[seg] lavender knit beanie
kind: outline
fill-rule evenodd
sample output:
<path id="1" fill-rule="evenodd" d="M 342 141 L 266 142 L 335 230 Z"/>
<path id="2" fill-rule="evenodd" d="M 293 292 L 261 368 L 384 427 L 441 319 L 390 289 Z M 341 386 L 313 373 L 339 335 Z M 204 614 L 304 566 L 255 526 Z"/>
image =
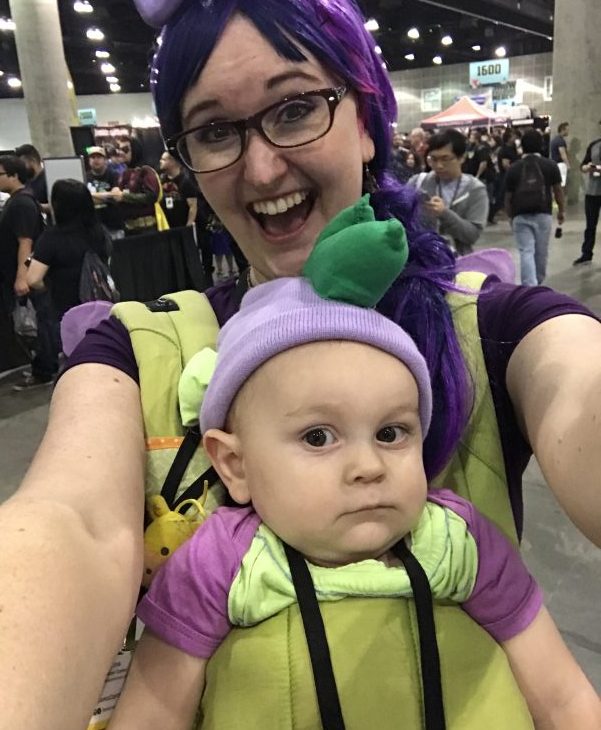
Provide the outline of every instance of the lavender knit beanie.
<path id="1" fill-rule="evenodd" d="M 374 310 L 322 298 L 316 294 L 309 281 L 302 277 L 278 279 L 251 289 L 244 297 L 239 313 L 227 322 L 219 336 L 217 365 L 204 397 L 200 413 L 200 429 L 204 433 L 211 428 L 223 428 L 233 400 L 245 381 L 264 363 L 279 353 L 307 343 L 328 340 L 360 342 L 375 347 L 396 357 L 406 365 L 412 373 L 418 385 L 420 418 L 424 439 L 429 428 L 432 406 L 430 378 L 426 363 L 410 336 L 396 324 Z"/>

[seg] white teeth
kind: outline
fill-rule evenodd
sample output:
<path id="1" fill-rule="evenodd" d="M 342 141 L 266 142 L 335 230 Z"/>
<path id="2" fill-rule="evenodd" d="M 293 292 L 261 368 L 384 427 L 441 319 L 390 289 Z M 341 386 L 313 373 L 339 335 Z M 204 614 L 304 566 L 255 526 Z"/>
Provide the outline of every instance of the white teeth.
<path id="1" fill-rule="evenodd" d="M 308 196 L 308 192 L 296 192 L 288 196 L 266 201 L 258 201 L 253 204 L 253 209 L 255 213 L 265 215 L 275 215 L 284 213 L 291 208 L 302 203 Z"/>

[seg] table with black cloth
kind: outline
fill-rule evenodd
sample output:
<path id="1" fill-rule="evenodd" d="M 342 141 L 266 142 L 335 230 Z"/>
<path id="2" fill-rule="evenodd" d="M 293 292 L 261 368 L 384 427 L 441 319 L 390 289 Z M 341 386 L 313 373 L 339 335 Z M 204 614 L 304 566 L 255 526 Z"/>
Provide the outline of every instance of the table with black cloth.
<path id="1" fill-rule="evenodd" d="M 203 292 L 208 287 L 191 226 L 187 226 L 164 231 L 138 235 L 114 240 L 110 266 L 111 271 L 122 300 L 132 300 L 145 302 L 154 300 L 165 294 L 191 289 Z"/>

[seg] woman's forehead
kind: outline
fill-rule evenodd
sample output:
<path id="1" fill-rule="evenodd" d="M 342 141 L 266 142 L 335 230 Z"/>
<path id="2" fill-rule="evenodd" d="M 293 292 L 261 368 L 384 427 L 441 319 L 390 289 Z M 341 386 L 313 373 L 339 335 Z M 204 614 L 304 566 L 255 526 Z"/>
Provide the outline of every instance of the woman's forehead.
<path id="1" fill-rule="evenodd" d="M 299 48 L 307 60 L 299 62 L 291 61 L 280 54 L 249 20 L 237 14 L 230 20 L 197 80 L 184 97 L 182 108 L 183 124 L 192 114 L 210 106 L 227 105 L 234 101 L 244 105 L 245 101 L 252 102 L 277 91 L 288 83 L 287 92 L 292 82 L 303 81 L 310 88 L 317 88 L 328 80 L 328 74 L 322 65 L 307 50 Z"/>

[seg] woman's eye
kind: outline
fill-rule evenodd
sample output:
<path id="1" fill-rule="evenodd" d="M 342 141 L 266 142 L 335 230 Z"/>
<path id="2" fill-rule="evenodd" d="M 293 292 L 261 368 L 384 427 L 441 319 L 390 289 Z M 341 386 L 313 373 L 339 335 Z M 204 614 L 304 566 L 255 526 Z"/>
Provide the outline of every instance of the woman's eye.
<path id="1" fill-rule="evenodd" d="M 377 432 L 376 439 L 381 442 L 390 444 L 399 442 L 404 439 L 407 434 L 406 430 L 400 426 L 396 425 L 390 425 L 384 427 Z"/>
<path id="2" fill-rule="evenodd" d="M 334 436 L 329 429 L 323 428 L 315 428 L 306 432 L 302 437 L 302 439 L 305 443 L 314 448 L 322 448 L 330 445 L 335 442 Z"/>
<path id="3" fill-rule="evenodd" d="M 236 134 L 230 125 L 217 125 L 215 126 L 205 127 L 198 130 L 195 135 L 197 142 L 204 144 L 216 144 L 230 141 Z"/>
<path id="4" fill-rule="evenodd" d="M 314 108 L 313 105 L 303 102 L 296 101 L 298 102 L 291 102 L 278 109 L 276 122 L 286 124 L 298 122 L 302 120 L 312 112 Z"/>

